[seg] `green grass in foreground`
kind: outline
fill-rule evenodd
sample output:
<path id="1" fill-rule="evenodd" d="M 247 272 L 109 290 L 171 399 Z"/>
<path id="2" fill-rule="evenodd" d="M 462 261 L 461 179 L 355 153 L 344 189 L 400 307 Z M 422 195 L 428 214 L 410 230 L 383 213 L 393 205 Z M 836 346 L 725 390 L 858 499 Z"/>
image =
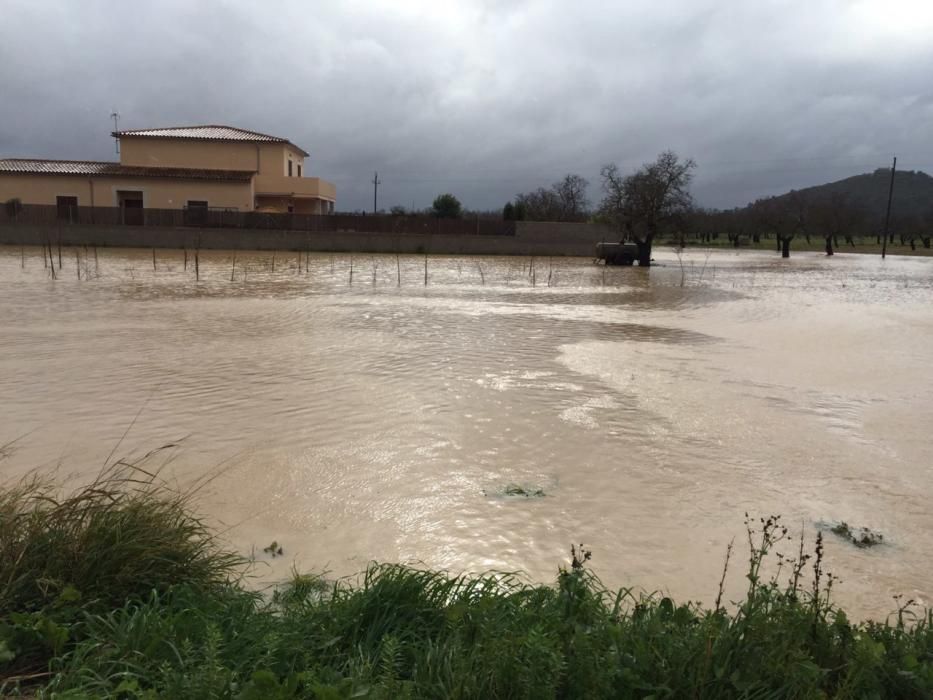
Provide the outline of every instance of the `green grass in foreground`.
<path id="1" fill-rule="evenodd" d="M 830 601 L 833 578 L 824 573 L 821 539 L 810 556 L 796 541 L 794 559 L 779 558 L 774 546 L 789 537 L 777 518 L 748 523 L 748 586 L 744 601 L 705 608 L 631 590 L 609 591 L 584 567 L 589 554 L 578 549 L 552 586 L 532 586 L 507 573 L 461 577 L 396 565 L 373 565 L 357 580 L 332 582 L 302 574 L 267 595 L 249 590 L 237 575 L 246 562 L 218 547 L 209 529 L 192 512 L 188 501 L 138 470 L 116 469 L 77 493 L 61 498 L 49 485 L 32 480 L 0 491 L 0 694 L 64 698 L 405 698 L 933 698 L 933 617 L 905 606 L 886 623 L 854 622 Z"/>

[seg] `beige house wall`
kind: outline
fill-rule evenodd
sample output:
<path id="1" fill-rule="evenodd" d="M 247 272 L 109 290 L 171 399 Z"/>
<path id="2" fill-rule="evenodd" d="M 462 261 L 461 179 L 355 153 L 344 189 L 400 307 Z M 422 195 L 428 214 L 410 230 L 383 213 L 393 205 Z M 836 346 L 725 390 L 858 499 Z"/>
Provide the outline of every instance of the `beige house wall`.
<path id="1" fill-rule="evenodd" d="M 148 208 L 183 209 L 189 200 L 207 201 L 209 207 L 218 207 L 249 211 L 253 209 L 253 191 L 251 182 L 208 181 L 159 178 L 108 178 L 56 175 L 34 175 L 0 174 L 0 201 L 18 198 L 25 204 L 55 205 L 57 196 L 77 196 L 79 206 L 91 206 L 112 207 L 118 206 L 117 190 L 138 191 L 143 192 L 143 207 Z"/>
<path id="2" fill-rule="evenodd" d="M 149 167 L 171 167 L 254 171 L 264 175 L 287 177 L 289 159 L 293 163 L 292 177 L 298 177 L 297 166 L 302 165 L 302 175 L 306 173 L 305 157 L 287 144 L 222 142 L 125 136 L 120 139 L 120 161 L 122 165 Z"/>

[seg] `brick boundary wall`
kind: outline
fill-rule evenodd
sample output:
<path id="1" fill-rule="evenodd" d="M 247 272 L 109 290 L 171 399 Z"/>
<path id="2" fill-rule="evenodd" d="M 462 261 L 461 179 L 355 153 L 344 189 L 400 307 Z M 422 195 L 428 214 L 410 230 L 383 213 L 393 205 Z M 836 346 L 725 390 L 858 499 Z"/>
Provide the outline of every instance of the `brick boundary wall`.
<path id="1" fill-rule="evenodd" d="M 47 225 L 5 223 L 0 226 L 0 244 L 17 246 L 53 244 L 67 246 L 192 249 L 283 250 L 323 252 L 426 254 L 573 256 L 594 257 L 597 242 L 616 240 L 610 228 L 601 225 L 581 223 L 517 222 L 514 236 L 425 234 L 396 234 L 355 232 L 317 233 L 248 229 L 234 229 L 75 224 Z"/>

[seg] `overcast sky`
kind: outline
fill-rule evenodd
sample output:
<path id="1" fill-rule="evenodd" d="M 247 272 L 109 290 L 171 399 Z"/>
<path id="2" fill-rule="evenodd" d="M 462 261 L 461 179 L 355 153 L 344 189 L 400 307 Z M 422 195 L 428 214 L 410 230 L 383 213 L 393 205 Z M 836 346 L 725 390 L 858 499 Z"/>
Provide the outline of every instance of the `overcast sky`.
<path id="1" fill-rule="evenodd" d="M 282 136 L 311 152 L 308 173 L 336 182 L 339 210 L 371 208 L 373 170 L 381 177 L 380 205 L 428 206 L 435 195 L 450 190 L 469 208 L 499 208 L 516 193 L 550 184 L 569 171 L 590 179 L 592 200 L 599 198 L 599 166 L 612 161 L 629 171 L 668 147 L 698 162 L 694 193 L 700 205 L 724 207 L 886 166 L 895 153 L 904 168 L 933 171 L 933 0 L 674 0 L 598 2 L 557 0 L 420 0 L 313 2 L 0 0 L 0 157 L 115 159 L 109 116 L 114 107 L 122 114 L 121 129 L 208 123 L 233 125 Z"/>

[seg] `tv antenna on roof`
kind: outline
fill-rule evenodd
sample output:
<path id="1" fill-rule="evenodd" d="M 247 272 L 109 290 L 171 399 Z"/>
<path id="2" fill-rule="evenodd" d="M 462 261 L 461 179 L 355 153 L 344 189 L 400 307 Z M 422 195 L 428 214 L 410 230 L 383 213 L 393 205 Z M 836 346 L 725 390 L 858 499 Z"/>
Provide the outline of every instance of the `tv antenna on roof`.
<path id="1" fill-rule="evenodd" d="M 115 107 L 110 116 L 114 123 L 114 131 L 115 133 L 119 131 L 118 123 L 119 123 L 120 116 Z M 115 152 L 119 155 L 119 140 L 115 135 Z"/>

